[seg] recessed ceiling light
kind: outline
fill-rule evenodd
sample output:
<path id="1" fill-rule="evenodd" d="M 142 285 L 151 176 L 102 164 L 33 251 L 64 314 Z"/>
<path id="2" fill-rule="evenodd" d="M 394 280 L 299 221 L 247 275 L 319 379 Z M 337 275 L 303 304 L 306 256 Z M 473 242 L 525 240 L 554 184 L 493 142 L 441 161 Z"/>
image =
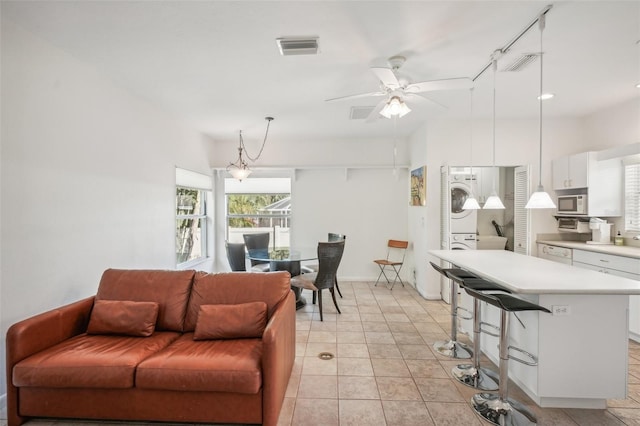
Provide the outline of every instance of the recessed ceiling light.
<path id="1" fill-rule="evenodd" d="M 538 97 L 539 100 L 545 100 L 552 99 L 555 95 L 556 94 L 550 93 L 545 93 Z"/>

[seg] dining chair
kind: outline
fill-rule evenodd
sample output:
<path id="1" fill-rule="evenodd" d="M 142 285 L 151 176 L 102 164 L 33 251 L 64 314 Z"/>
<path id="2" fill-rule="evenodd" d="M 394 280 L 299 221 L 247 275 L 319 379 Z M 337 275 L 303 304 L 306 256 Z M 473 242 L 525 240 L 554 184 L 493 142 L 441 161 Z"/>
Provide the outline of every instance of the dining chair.
<path id="1" fill-rule="evenodd" d="M 264 233 L 243 234 L 243 238 L 246 246 L 246 249 L 254 253 L 260 252 L 264 252 L 264 257 L 268 258 L 270 235 L 267 231 Z M 270 272 L 270 266 L 269 262 L 265 261 L 251 259 L 251 272 Z"/>
<path id="2" fill-rule="evenodd" d="M 342 234 L 334 233 L 329 232 L 327 240 L 329 242 L 342 241 L 346 241 L 346 235 Z M 312 273 L 318 271 L 318 264 L 311 264 L 309 265 L 304 265 L 301 269 L 302 273 Z M 340 298 L 344 298 L 340 290 L 337 279 L 337 275 L 336 274 L 335 288 L 338 292 Z M 313 303 L 316 304 L 316 296 L 314 292 L 313 299 Z"/>
<path id="3" fill-rule="evenodd" d="M 318 272 L 304 274 L 291 278 L 291 285 L 298 288 L 312 290 L 317 297 L 320 316 L 320 320 L 323 321 L 323 313 L 322 290 L 328 289 L 330 293 L 335 307 L 338 313 L 341 313 L 336 301 L 334 289 L 336 281 L 337 270 L 339 266 L 344 250 L 344 240 L 332 242 L 319 242 L 317 250 L 319 263 Z"/>
<path id="4" fill-rule="evenodd" d="M 407 247 L 408 247 L 408 241 L 396 240 L 392 240 L 388 240 L 387 249 L 387 255 L 385 259 L 378 259 L 373 261 L 380 267 L 380 273 L 375 284 L 376 287 L 382 275 L 384 276 L 388 284 L 391 284 L 391 290 L 398 279 L 404 288 L 404 283 L 400 277 L 399 273 L 403 265 Z M 392 283 L 385 273 L 384 271 L 390 269 L 396 274 Z"/>
<path id="5" fill-rule="evenodd" d="M 232 243 L 228 242 L 225 242 L 226 250 L 228 261 L 232 271 L 246 271 L 246 260 L 245 243 Z"/>

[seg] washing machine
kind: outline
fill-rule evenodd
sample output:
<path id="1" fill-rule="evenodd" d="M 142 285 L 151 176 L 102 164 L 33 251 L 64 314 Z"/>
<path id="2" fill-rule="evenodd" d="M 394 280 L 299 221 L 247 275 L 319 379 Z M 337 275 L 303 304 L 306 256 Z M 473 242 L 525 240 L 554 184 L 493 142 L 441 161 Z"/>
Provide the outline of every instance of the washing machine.
<path id="1" fill-rule="evenodd" d="M 477 243 L 476 232 L 472 233 L 455 233 L 450 235 L 449 244 L 449 248 L 452 250 L 477 250 Z"/>
<path id="2" fill-rule="evenodd" d="M 477 210 L 462 210 L 464 203 L 471 193 L 477 194 L 477 181 L 475 175 L 465 174 L 452 174 L 450 176 L 451 210 L 451 226 L 450 230 L 451 234 L 472 233 L 477 233 Z"/>
<path id="3" fill-rule="evenodd" d="M 449 249 L 454 250 L 475 250 L 477 246 L 476 237 L 476 233 L 461 233 L 459 234 L 451 234 L 449 238 Z M 450 304 L 450 291 L 451 281 L 445 277 L 441 277 L 441 296 L 444 302 Z M 453 267 L 448 265 L 444 267 Z"/>

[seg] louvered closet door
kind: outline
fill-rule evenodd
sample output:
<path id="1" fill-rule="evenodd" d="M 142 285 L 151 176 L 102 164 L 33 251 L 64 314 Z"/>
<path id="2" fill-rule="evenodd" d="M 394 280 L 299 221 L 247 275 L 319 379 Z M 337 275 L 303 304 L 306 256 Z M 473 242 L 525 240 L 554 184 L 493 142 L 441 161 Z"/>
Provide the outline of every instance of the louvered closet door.
<path id="1" fill-rule="evenodd" d="M 530 221 L 529 210 L 524 208 L 529 198 L 529 174 L 527 165 L 526 166 L 516 167 L 514 175 L 515 182 L 514 183 L 515 190 L 514 199 L 514 252 L 527 255 L 529 254 L 530 228 Z"/>

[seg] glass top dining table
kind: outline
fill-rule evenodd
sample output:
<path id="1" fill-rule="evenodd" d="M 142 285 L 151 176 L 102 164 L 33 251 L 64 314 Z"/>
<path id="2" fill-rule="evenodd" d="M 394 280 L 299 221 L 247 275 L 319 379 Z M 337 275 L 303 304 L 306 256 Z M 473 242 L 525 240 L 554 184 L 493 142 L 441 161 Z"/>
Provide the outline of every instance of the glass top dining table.
<path id="1" fill-rule="evenodd" d="M 301 275 L 301 262 L 315 260 L 318 258 L 317 253 L 317 247 L 307 246 L 295 246 L 285 249 L 255 249 L 247 250 L 247 257 L 251 260 L 256 261 L 269 262 L 269 271 L 287 271 L 293 276 Z M 299 287 L 291 286 L 296 296 L 296 309 L 302 308 L 306 303 L 305 299 L 303 298 Z"/>
<path id="2" fill-rule="evenodd" d="M 269 262 L 295 262 L 315 260 L 317 259 L 317 247 L 307 246 L 301 246 L 297 247 L 296 246 L 284 249 L 251 249 L 247 251 L 247 257 L 251 260 L 255 260 Z"/>

